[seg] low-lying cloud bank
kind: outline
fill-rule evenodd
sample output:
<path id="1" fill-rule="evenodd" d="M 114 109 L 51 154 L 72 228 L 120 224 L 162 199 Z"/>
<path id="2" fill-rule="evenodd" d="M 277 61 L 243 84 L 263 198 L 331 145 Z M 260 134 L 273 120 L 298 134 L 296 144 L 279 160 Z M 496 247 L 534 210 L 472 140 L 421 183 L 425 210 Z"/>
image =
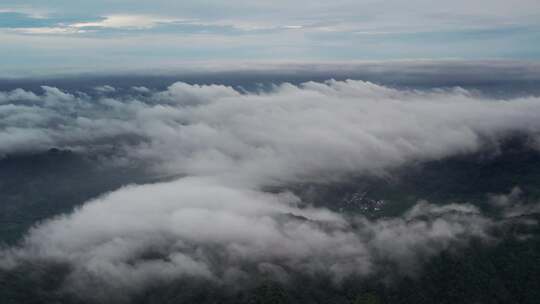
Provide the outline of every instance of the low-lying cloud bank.
<path id="1" fill-rule="evenodd" d="M 176 83 L 163 92 L 140 87 L 125 92 L 112 87 L 99 87 L 99 98 L 44 86 L 42 95 L 20 89 L 0 94 L 0 154 L 35 151 L 52 147 L 69 148 L 85 152 L 104 151 L 119 165 L 134 163 L 148 164 L 150 173 L 186 176 L 166 183 L 126 187 L 87 203 L 71 214 L 55 218 L 34 227 L 19 247 L 4 250 L 0 257 L 0 267 L 10 269 L 25 261 L 51 260 L 69 263 L 72 267 L 66 289 L 82 290 L 90 282 L 99 282 L 103 296 L 121 289 L 132 291 L 158 280 L 171 280 L 188 275 L 224 283 L 246 280 L 254 273 L 285 281 L 291 271 L 329 274 L 337 281 L 348 275 L 369 275 L 378 271 L 378 264 L 394 265 L 396 271 L 411 272 L 420 261 L 452 246 L 463 245 L 473 239 L 491 240 L 490 230 L 499 225 L 468 203 L 437 206 L 421 201 L 400 218 L 372 220 L 359 216 L 341 214 L 310 206 L 290 193 L 266 193 L 263 187 L 299 182 L 320 182 L 333 181 L 351 174 L 383 174 L 389 169 L 412 162 L 438 159 L 458 154 L 475 152 L 486 147 L 496 148 L 498 141 L 516 133 L 528 136 L 533 146 L 538 143 L 540 128 L 540 98 L 535 97 L 500 100 L 487 99 L 462 89 L 421 91 L 402 91 L 365 82 L 349 81 L 310 82 L 297 86 L 286 84 L 279 85 L 269 92 L 243 93 L 222 85 L 201 86 Z M 539 208 L 512 207 L 515 192 L 507 196 L 494 196 L 492 200 L 505 216 L 524 215 Z"/>
<path id="2" fill-rule="evenodd" d="M 255 275 L 286 282 L 291 273 L 328 274 L 337 282 L 349 275 L 366 276 L 377 272 L 379 265 L 409 274 L 425 259 L 450 247 L 464 245 L 474 238 L 490 241 L 489 231 L 497 225 L 471 205 L 455 204 L 440 207 L 424 202 L 419 203 L 402 217 L 372 221 L 362 217 L 349 217 L 320 208 L 297 208 L 298 199 L 287 193 L 271 194 L 224 186 L 215 181 L 201 178 L 185 178 L 172 182 L 150 185 L 127 187 L 86 204 L 72 214 L 59 217 L 37 226 L 31 230 L 21 247 L 4 251 L 0 265 L 5 268 L 14 267 L 23 261 L 37 262 L 50 261 L 69 263 L 74 268 L 66 281 L 68 290 L 85 291 L 89 283 L 98 284 L 105 295 L 109 296 L 119 290 L 134 292 L 156 282 L 173 280 L 185 276 L 204 278 L 221 284 L 249 282 L 251 276 Z"/>
<path id="3" fill-rule="evenodd" d="M 484 215 L 475 207 L 469 204 L 435 205 L 421 201 L 400 217 L 371 220 L 359 215 L 341 214 L 309 206 L 299 207 L 299 199 L 290 193 L 273 194 L 226 186 L 215 180 L 206 178 L 188 177 L 171 182 L 137 186 L 129 186 L 89 202 L 71 214 L 59 216 L 33 228 L 20 246 L 7 249 L 0 253 L 0 270 L 10 270 L 22 264 L 63 263 L 70 265 L 70 271 L 64 282 L 63 291 L 100 302 L 129 300 L 129 296 L 142 291 L 147 287 L 184 278 L 197 278 L 221 285 L 248 286 L 261 277 L 286 283 L 296 274 L 313 275 L 328 275 L 337 283 L 348 276 L 385 276 L 399 274 L 414 275 L 424 261 L 444 250 L 461 248 L 473 241 L 491 243 L 497 240 L 492 233 L 495 229 L 504 228 L 504 224 Z M 509 201 L 515 199 L 517 189 L 507 195 L 493 196 L 493 204 L 504 203 L 500 210 L 504 216 L 510 216 L 506 211 L 519 210 L 521 216 L 529 214 L 520 207 L 511 207 Z M 537 212 L 539 204 L 530 206 L 529 212 Z M 523 221 L 525 225 L 537 224 L 533 220 Z"/>
<path id="4" fill-rule="evenodd" d="M 242 93 L 223 85 L 190 85 L 177 82 L 164 91 L 141 90 L 137 88 L 107 97 L 115 89 L 109 86 L 98 98 L 75 92 L 69 93 L 45 85 L 41 95 L 19 89 L 0 93 L 0 153 L 4 154 L 58 147 L 79 150 L 113 149 L 120 157 L 135 161 L 146 161 L 152 164 L 154 170 L 164 173 L 217 177 L 255 185 L 329 178 L 348 173 L 380 173 L 386 169 L 412 161 L 437 159 L 461 153 L 474 152 L 513 133 L 522 133 L 530 136 L 532 142 L 537 141 L 540 128 L 540 98 L 534 97 L 499 100 L 483 98 L 463 89 L 422 91 L 401 91 L 366 82 L 348 81 L 309 82 L 298 86 L 284 83 L 269 92 Z"/>

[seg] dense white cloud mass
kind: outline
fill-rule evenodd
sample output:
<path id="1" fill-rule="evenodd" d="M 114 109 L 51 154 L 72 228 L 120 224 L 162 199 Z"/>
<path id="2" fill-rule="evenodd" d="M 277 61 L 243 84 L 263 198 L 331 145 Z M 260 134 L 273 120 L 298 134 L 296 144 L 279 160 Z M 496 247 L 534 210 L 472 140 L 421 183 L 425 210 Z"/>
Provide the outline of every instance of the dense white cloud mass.
<path id="1" fill-rule="evenodd" d="M 32 229 L 20 248 L 4 252 L 0 266 L 9 268 L 21 261 L 46 260 L 68 262 L 74 267 L 69 279 L 68 288 L 76 288 L 96 281 L 113 294 L 113 290 L 135 291 L 146 284 L 160 280 L 171 280 L 188 274 L 223 283 L 237 282 L 248 279 L 255 273 L 286 281 L 289 271 L 302 272 L 309 274 L 328 273 L 337 281 L 349 274 L 367 275 L 377 271 L 377 262 L 384 261 L 386 266 L 395 265 L 397 270 L 411 272 L 419 261 L 453 245 L 465 244 L 473 237 L 486 238 L 487 230 L 494 224 L 474 208 L 466 205 L 452 205 L 442 209 L 424 202 L 418 205 L 403 217 L 372 222 L 364 218 L 350 218 L 319 208 L 299 208 L 295 206 L 298 199 L 291 194 L 271 194 L 225 186 L 211 179 L 199 178 L 185 178 L 172 182 L 150 185 L 127 187 L 90 202 L 71 214 L 53 219 Z"/>
<path id="2" fill-rule="evenodd" d="M 307 82 L 299 86 L 287 84 L 277 86 L 269 92 L 241 93 L 230 87 L 219 85 L 190 85 L 177 82 L 161 93 L 144 90 L 144 95 L 126 95 L 92 98 L 82 93 L 68 93 L 55 88 L 44 86 L 42 96 L 21 89 L 0 93 L 0 112 L 2 132 L 0 132 L 0 153 L 10 153 L 25 150 L 46 149 L 54 146 L 63 148 L 94 149 L 115 144 L 117 151 L 122 150 L 123 156 L 135 160 L 148 160 L 161 173 L 221 177 L 229 181 L 247 182 L 256 186 L 285 182 L 332 178 L 343 174 L 364 172 L 381 173 L 386 169 L 412 161 L 436 159 L 456 154 L 477 151 L 486 142 L 493 143 L 511 133 L 520 132 L 535 137 L 540 129 L 540 99 L 536 97 L 496 100 L 481 97 L 462 89 L 425 91 L 402 91 L 366 82 L 350 81 Z M 112 87 L 103 87 L 98 90 L 112 92 Z"/>
<path id="3" fill-rule="evenodd" d="M 488 231 L 496 224 L 469 204 L 437 206 L 422 201 L 400 218 L 374 220 L 335 213 L 323 208 L 307 207 L 290 193 L 269 193 L 262 191 L 264 187 L 299 182 L 324 182 L 352 174 L 382 174 L 388 169 L 411 162 L 429 160 L 478 151 L 488 144 L 492 147 L 505 136 L 520 133 L 536 138 L 540 129 L 540 98 L 534 97 L 499 100 L 489 99 L 458 88 L 452 90 L 404 91 L 360 81 L 348 81 L 309 82 L 301 85 L 281 84 L 268 92 L 242 93 L 223 85 L 191 85 L 176 82 L 163 92 L 141 87 L 132 88 L 124 96 L 107 87 L 98 88 L 99 94 L 94 98 L 80 92 L 70 93 L 45 85 L 41 95 L 19 89 L 0 93 L 0 152 L 5 154 L 57 147 L 88 151 L 104 149 L 119 159 L 150 164 L 150 172 L 187 176 L 174 181 L 150 185 L 129 186 L 89 202 L 71 214 L 54 218 L 33 228 L 20 247 L 2 251 L 0 265 L 5 268 L 15 267 L 20 261 L 45 259 L 70 263 L 73 267 L 68 288 L 102 281 L 104 293 L 122 288 L 132 289 L 156 280 L 169 280 L 188 274 L 222 282 L 245 280 L 253 271 L 285 281 L 290 270 L 308 273 L 325 272 L 338 281 L 348 274 L 367 275 L 377 271 L 378 260 L 396 266 L 399 271 L 410 272 L 418 262 L 453 245 L 467 243 L 473 236 L 489 240 Z M 492 199 L 505 208 L 509 198 L 499 197 Z"/>

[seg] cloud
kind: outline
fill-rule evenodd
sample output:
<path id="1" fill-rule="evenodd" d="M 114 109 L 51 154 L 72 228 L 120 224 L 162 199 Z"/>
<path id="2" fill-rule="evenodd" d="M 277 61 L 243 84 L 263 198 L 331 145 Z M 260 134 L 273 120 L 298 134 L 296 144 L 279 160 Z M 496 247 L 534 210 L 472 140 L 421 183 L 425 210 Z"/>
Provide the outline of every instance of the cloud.
<path id="1" fill-rule="evenodd" d="M 368 173 L 381 174 L 386 170 L 409 162 L 437 159 L 453 155 L 478 151 L 488 142 L 494 143 L 516 132 L 525 133 L 536 139 L 540 126 L 536 116 L 540 109 L 540 100 L 536 97 L 527 97 L 510 100 L 494 100 L 479 96 L 462 89 L 431 91 L 412 91 L 392 89 L 367 82 L 349 81 L 308 82 L 298 86 L 287 84 L 276 86 L 270 92 L 254 93 L 242 93 L 224 85 L 191 85 L 176 82 L 167 89 L 139 99 L 128 95 L 94 100 L 87 96 L 67 93 L 55 88 L 43 86 L 43 96 L 20 90 L 1 93 L 0 98 L 12 100 L 16 96 L 27 94 L 33 103 L 15 102 L 3 105 L 5 125 L 11 132 L 0 132 L 0 153 L 15 153 L 22 148 L 14 142 L 33 149 L 49 149 L 49 145 L 68 148 L 91 149 L 114 138 L 117 149 L 132 159 L 152 163 L 152 170 L 162 173 L 217 176 L 231 182 L 247 183 L 256 186 L 319 179 L 330 179 L 352 173 Z M 42 134 L 39 142 L 28 142 L 24 134 Z M 39 119 L 22 121 L 14 118 L 23 115 L 39 115 Z M 136 142 L 121 139 L 140 138 Z"/>
<path id="2" fill-rule="evenodd" d="M 400 218 L 371 221 L 364 218 L 348 218 L 325 209 L 296 207 L 297 198 L 287 193 L 273 194 L 225 186 L 215 180 L 203 178 L 184 178 L 172 182 L 150 185 L 130 186 L 87 203 L 72 214 L 55 218 L 32 229 L 20 248 L 3 251 L 0 266 L 7 270 L 21 262 L 57 261 L 71 264 L 73 268 L 67 281 L 66 290 L 75 290 L 92 298 L 96 294 L 86 288 L 90 282 L 97 283 L 110 300 L 118 289 L 130 294 L 156 281 L 168 281 L 184 277 L 200 277 L 223 284 L 238 283 L 254 275 L 261 275 L 280 268 L 285 279 L 291 272 L 310 274 L 325 273 L 337 281 L 351 274 L 365 276 L 379 271 L 378 266 L 383 260 L 387 268 L 395 264 L 398 270 L 410 274 L 421 261 L 451 246 L 466 245 L 471 238 L 485 238 L 493 223 L 481 215 L 456 205 L 452 214 L 448 211 L 433 213 L 428 203 L 422 203 L 422 211 Z M 421 220 L 420 215 L 434 217 Z"/>
<path id="3" fill-rule="evenodd" d="M 291 183 L 306 182 L 323 183 L 361 174 L 385 174 L 388 169 L 411 163 L 432 160 L 496 147 L 498 142 L 516 134 L 536 138 L 540 132 L 540 97 L 522 97 L 506 100 L 488 98 L 461 88 L 429 90 L 400 90 L 361 81 L 328 81 L 295 85 L 284 83 L 262 92 L 240 92 L 225 85 L 194 85 L 178 82 L 161 91 L 141 88 L 132 89 L 145 95 L 117 92 L 114 97 L 63 91 L 55 87 L 43 86 L 41 95 L 20 89 L 0 93 L 0 152 L 6 154 L 48 149 L 52 147 L 76 149 L 83 153 L 101 152 L 112 163 L 116 157 L 146 165 L 148 174 L 183 176 L 170 182 L 126 187 L 88 202 L 70 214 L 59 216 L 34 226 L 20 245 L 0 251 L 0 267 L 10 270 L 22 263 L 54 261 L 71 265 L 66 289 L 81 293 L 90 283 L 99 286 L 100 293 L 83 294 L 98 301 L 120 294 L 128 296 L 156 281 L 195 277 L 226 284 L 249 281 L 252 276 L 268 275 L 284 281 L 291 273 L 328 274 L 336 283 L 350 275 L 367 276 L 381 271 L 380 264 L 397 273 L 412 274 L 424 260 L 444 250 L 465 245 L 472 239 L 491 240 L 490 230 L 499 225 L 469 204 L 435 205 L 420 201 L 401 217 L 373 220 L 314 207 L 288 192 L 272 193 L 263 190 L 270 185 L 286 189 Z M 508 195 L 491 198 L 502 212 L 511 216 L 531 214 L 514 202 L 519 190 Z M 112 92 L 110 88 L 103 86 L 97 90 Z"/>
<path id="4" fill-rule="evenodd" d="M 94 22 L 83 22 L 70 24 L 69 27 L 76 28 L 100 28 L 123 29 L 146 29 L 154 27 L 160 24 L 171 23 L 177 22 L 178 20 L 169 18 L 145 15 L 110 15 L 103 18 L 103 20 Z"/>
<path id="5" fill-rule="evenodd" d="M 26 16 L 37 19 L 45 19 L 48 17 L 49 13 L 48 9 L 40 9 L 32 8 L 31 6 L 21 7 L 23 6 L 20 6 L 16 7 L 7 7 L 0 8 L 0 14 L 5 13 L 10 13 L 26 15 Z"/>
<path id="6" fill-rule="evenodd" d="M 116 88 L 112 87 L 114 86 L 106 85 L 102 85 L 104 86 L 98 86 L 94 88 L 95 91 L 103 94 L 116 92 Z"/>
<path id="7" fill-rule="evenodd" d="M 489 58 L 538 59 L 538 13 L 538 1 L 520 1 L 520 5 L 510 5 L 504 1 L 469 4 L 464 2 L 433 5 L 425 1 L 394 1 L 390 4 L 378 1 L 340 1 L 336 3 L 324 3 L 320 1 L 293 4 L 287 3 L 256 4 L 243 1 L 234 3 L 215 1 L 203 5 L 192 1 L 166 2 L 152 5 L 143 1 L 135 1 L 127 5 L 123 0 L 114 4 L 101 2 L 75 6 L 71 3 L 60 0 L 61 3 L 34 3 L 30 6 L 36 9 L 47 9 L 53 11 L 48 18 L 37 19 L 21 16 L 10 22 L 0 22 L 0 38 L 5 46 L 0 51 L 6 63 L 2 70 L 5 75 L 27 75 L 39 72 L 47 74 L 75 70 L 89 72 L 108 70 L 116 72 L 132 68 L 168 69 L 174 61 L 177 67 L 182 67 L 183 60 L 196 65 L 202 59 L 211 59 L 219 61 L 252 59 L 257 61 L 282 60 L 338 60 L 446 58 L 482 59 Z M 16 2 L 2 3 L 8 6 L 17 6 Z M 11 49 L 26 49 L 26 52 L 16 52 Z"/>
<path id="8" fill-rule="evenodd" d="M 520 187 L 516 186 L 507 194 L 490 195 L 489 200 L 494 207 L 498 208 L 501 214 L 505 218 L 516 218 L 533 214 L 540 214 L 540 202 L 527 202 L 523 201 L 523 192 Z"/>
<path id="9" fill-rule="evenodd" d="M 135 86 L 131 88 L 132 90 L 142 94 L 150 93 L 151 91 L 150 89 L 144 86 Z"/>
<path id="10" fill-rule="evenodd" d="M 83 33 L 86 31 L 68 27 L 21 27 L 23 28 L 18 28 L 10 29 L 11 32 L 19 33 L 23 34 L 46 35 L 56 35 L 60 34 L 65 35 L 70 34 Z"/>
<path id="11" fill-rule="evenodd" d="M 8 10 L 0 10 L 0 13 L 12 13 L 21 14 L 11 26 L 5 26 L 10 24 L 0 24 L 0 28 L 5 28 L 7 32 L 18 34 L 43 35 L 68 35 L 90 33 L 94 33 L 104 30 L 147 30 L 161 25 L 168 24 L 177 23 L 185 20 L 167 18 L 166 17 L 143 15 L 131 15 L 127 14 L 121 15 L 113 15 L 102 17 L 100 21 L 88 22 L 73 22 L 73 19 L 51 18 L 44 16 L 41 17 L 20 12 Z"/>
<path id="12" fill-rule="evenodd" d="M 41 97 L 39 97 L 35 94 L 33 92 L 22 90 L 24 89 L 15 89 L 15 90 L 8 92 L 0 92 L 0 103 L 8 103 L 20 101 L 37 101 L 41 99 Z"/>

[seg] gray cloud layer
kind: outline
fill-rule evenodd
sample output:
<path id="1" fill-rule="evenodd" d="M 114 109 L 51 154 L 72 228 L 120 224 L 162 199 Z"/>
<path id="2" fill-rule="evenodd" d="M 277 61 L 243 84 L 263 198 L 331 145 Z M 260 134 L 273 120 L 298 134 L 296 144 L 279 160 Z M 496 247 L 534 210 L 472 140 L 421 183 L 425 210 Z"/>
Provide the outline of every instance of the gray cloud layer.
<path id="1" fill-rule="evenodd" d="M 175 83 L 163 92 L 138 87 L 123 95 L 107 96 L 119 91 L 111 87 L 98 88 L 99 97 L 93 98 L 83 93 L 68 93 L 45 85 L 41 95 L 19 89 L 0 93 L 0 154 L 58 147 L 89 151 L 114 148 L 114 160 L 150 163 L 150 173 L 187 175 L 179 180 L 158 184 L 126 187 L 89 202 L 71 214 L 54 218 L 33 228 L 20 246 L 2 251 L 0 265 L 5 268 L 15 267 L 22 261 L 45 259 L 70 263 L 73 267 L 67 289 L 93 282 L 103 282 L 103 294 L 122 288 L 133 290 L 155 280 L 169 280 L 186 275 L 194 275 L 221 282 L 245 280 L 253 271 L 286 281 L 289 270 L 309 273 L 326 272 L 336 280 L 350 274 L 368 275 L 376 271 L 378 260 L 396 265 L 398 271 L 410 272 L 423 259 L 454 245 L 467 243 L 473 236 L 489 240 L 488 231 L 496 224 L 472 206 L 464 204 L 437 206 L 421 201 L 402 217 L 374 221 L 361 217 L 348 217 L 322 208 L 299 207 L 299 199 L 290 193 L 269 194 L 261 190 L 264 186 L 281 185 L 302 181 L 323 182 L 354 174 L 382 174 L 388 169 L 411 162 L 437 159 L 462 153 L 474 152 L 517 132 L 536 138 L 540 129 L 540 98 L 534 97 L 499 100 L 485 99 L 463 89 L 422 91 L 401 91 L 366 82 L 350 81 L 307 82 L 301 85 L 281 84 L 269 92 L 241 93 L 229 87 L 218 85 L 203 86 Z M 509 200 L 499 197 L 492 199 L 506 208 Z"/>

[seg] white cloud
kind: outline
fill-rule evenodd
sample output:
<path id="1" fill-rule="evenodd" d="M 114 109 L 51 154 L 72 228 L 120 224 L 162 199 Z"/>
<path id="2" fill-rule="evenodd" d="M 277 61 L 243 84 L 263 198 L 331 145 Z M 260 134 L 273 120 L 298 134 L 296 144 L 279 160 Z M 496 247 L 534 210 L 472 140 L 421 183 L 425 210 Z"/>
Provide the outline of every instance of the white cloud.
<path id="1" fill-rule="evenodd" d="M 0 103 L 8 103 L 20 101 L 38 101 L 42 98 L 38 96 L 32 92 L 23 90 L 19 88 L 14 90 L 10 92 L 0 92 Z"/>
<path id="2" fill-rule="evenodd" d="M 148 88 L 143 86 L 135 86 L 131 88 L 132 90 L 143 94 L 149 93 L 152 91 Z"/>
<path id="3" fill-rule="evenodd" d="M 109 85 L 105 85 L 101 86 L 98 86 L 93 89 L 99 93 L 103 93 L 103 94 L 116 92 L 116 88 L 113 87 Z"/>
<path id="4" fill-rule="evenodd" d="M 90 22 L 83 22 L 71 24 L 70 23 L 69 27 L 76 28 L 91 28 L 96 27 L 101 28 L 124 29 L 145 29 L 154 27 L 160 24 L 176 22 L 180 20 L 169 18 L 156 16 L 144 15 L 111 15 L 103 17 L 105 18 L 102 21 Z"/>
<path id="5" fill-rule="evenodd" d="M 377 261 L 385 260 L 386 266 L 396 264 L 398 270 L 411 273 L 422 260 L 451 246 L 464 245 L 473 237 L 485 238 L 487 231 L 493 224 L 490 220 L 457 205 L 453 213 L 431 213 L 426 207 L 421 216 L 434 215 L 432 219 L 420 219 L 415 216 L 399 219 L 372 221 L 363 218 L 349 219 L 324 209 L 296 208 L 297 199 L 289 194 L 271 194 L 225 186 L 218 182 L 203 178 L 185 178 L 173 182 L 140 186 L 130 186 L 88 203 L 70 215 L 57 217 L 32 229 L 21 248 L 2 252 L 0 267 L 9 268 L 21 261 L 38 261 L 49 260 L 69 263 L 73 268 L 66 287 L 86 295 L 88 281 L 99 284 L 101 292 L 109 299 L 122 289 L 125 296 L 157 280 L 169 280 L 186 276 L 202 277 L 222 283 L 232 283 L 254 274 L 251 269 L 263 272 L 272 265 L 308 274 L 328 273 L 337 281 L 350 274 L 365 275 L 378 271 Z M 160 258 L 150 259 L 140 258 L 147 252 L 152 252 Z M 88 297 L 94 297 L 97 293 L 88 292 Z"/>
<path id="6" fill-rule="evenodd" d="M 86 31 L 78 29 L 67 27 L 30 27 L 26 28 L 16 28 L 10 29 L 11 32 L 24 34 L 41 35 L 65 35 L 70 34 L 85 33 Z"/>
<path id="7" fill-rule="evenodd" d="M 375 173 L 412 161 L 436 159 L 452 155 L 477 151 L 485 141 L 496 141 L 513 132 L 523 132 L 535 137 L 540 128 L 537 115 L 540 111 L 540 101 L 537 97 L 519 98 L 510 101 L 485 99 L 463 90 L 423 92 L 396 90 L 361 81 L 330 81 L 326 83 L 309 82 L 299 86 L 284 84 L 276 87 L 272 92 L 256 94 L 252 93 L 242 94 L 229 87 L 219 85 L 203 86 L 175 83 L 166 90 L 154 93 L 145 100 L 134 100 L 130 97 L 94 101 L 45 86 L 45 94 L 37 97 L 26 91 L 7 92 L 0 96 L 28 95 L 43 102 L 41 107 L 30 106 L 23 103 L 13 103 L 11 111 L 19 115 L 38 112 L 42 113 L 39 120 L 8 125 L 14 133 L 0 133 L 0 153 L 14 152 L 21 147 L 13 144 L 21 134 L 39 132 L 45 134 L 43 141 L 60 147 L 93 146 L 93 142 L 104 142 L 108 138 L 136 136 L 145 140 L 136 145 L 124 147 L 127 156 L 152 162 L 156 171 L 169 173 L 220 176 L 229 181 L 245 182 L 261 185 L 309 179 L 327 179 L 350 173 L 368 172 Z M 33 149 L 48 148 L 35 144 Z"/>
<path id="8" fill-rule="evenodd" d="M 323 208 L 310 207 L 290 193 L 266 193 L 260 189 L 273 185 L 286 186 L 295 182 L 327 182 L 351 174 L 381 174 L 387 169 L 412 162 L 429 160 L 478 151 L 517 132 L 536 137 L 540 131 L 540 97 L 497 100 L 481 97 L 463 89 L 422 91 L 399 90 L 360 81 L 332 81 L 323 83 L 309 82 L 301 85 L 281 84 L 268 92 L 242 93 L 224 85 L 192 85 L 177 82 L 163 91 L 143 90 L 147 97 L 129 95 L 112 98 L 102 96 L 95 100 L 84 94 L 73 94 L 45 85 L 41 96 L 21 89 L 0 93 L 0 153 L 56 148 L 78 147 L 81 151 L 113 147 L 120 157 L 150 165 L 149 172 L 187 176 L 171 182 L 126 187 L 89 202 L 72 213 L 39 224 L 30 231 L 21 246 L 1 251 L 0 265 L 5 268 L 16 266 L 19 262 L 51 260 L 69 263 L 73 267 L 68 282 L 70 288 L 79 291 L 90 281 L 100 286 L 101 295 L 118 294 L 119 287 L 126 296 L 156 280 L 170 280 L 185 276 L 197 276 L 220 282 L 238 281 L 255 272 L 276 272 L 281 279 L 286 279 L 288 269 L 308 274 L 320 272 L 328 273 L 337 281 L 350 274 L 366 275 L 378 271 L 379 262 L 395 266 L 396 271 L 411 273 L 422 260 L 453 246 L 464 245 L 472 238 L 490 239 L 489 231 L 495 224 L 469 204 L 432 205 L 421 201 L 400 218 L 373 220 L 339 214 Z M 497 197 L 503 213 L 524 215 L 537 210 L 509 207 L 509 198 Z M 149 251 L 156 258 L 144 258 Z"/>

